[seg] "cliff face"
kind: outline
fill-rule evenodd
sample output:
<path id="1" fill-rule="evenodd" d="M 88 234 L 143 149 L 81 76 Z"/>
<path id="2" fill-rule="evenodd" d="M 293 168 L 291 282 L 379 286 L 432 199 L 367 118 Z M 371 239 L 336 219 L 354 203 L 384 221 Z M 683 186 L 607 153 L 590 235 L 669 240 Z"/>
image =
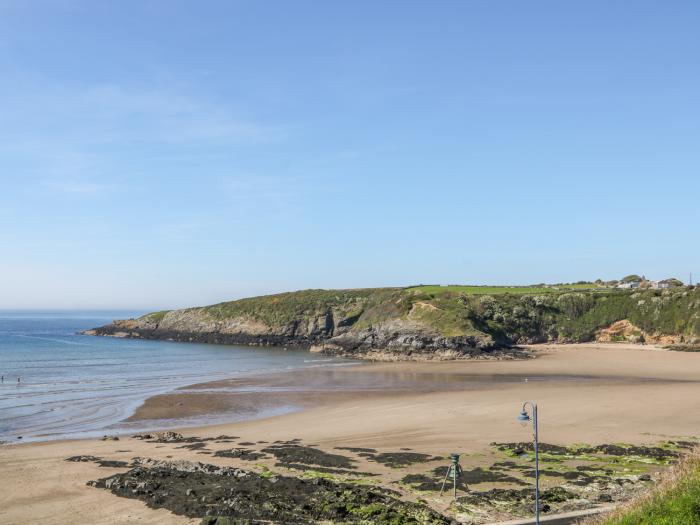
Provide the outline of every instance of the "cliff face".
<path id="1" fill-rule="evenodd" d="M 179 341 L 194 341 L 220 343 L 236 343 L 270 345 L 284 344 L 289 345 L 307 344 L 328 339 L 337 333 L 342 333 L 342 327 L 336 328 L 338 321 L 332 311 L 305 319 L 297 319 L 281 325 L 271 326 L 259 320 L 242 317 L 234 317 L 226 319 L 217 319 L 203 309 L 188 309 L 166 312 L 161 319 L 156 320 L 147 315 L 138 319 L 118 320 L 109 325 L 86 331 L 87 335 L 106 335 L 120 337 L 167 339 Z"/>
<path id="2" fill-rule="evenodd" d="M 433 359 L 504 355 L 488 334 L 456 332 L 446 335 L 410 312 L 413 308 L 409 302 L 404 304 L 402 291 L 393 289 L 380 290 L 328 291 L 315 290 L 250 299 L 206 307 L 153 313 L 137 319 L 118 320 L 109 325 L 83 332 L 92 335 L 228 344 L 295 346 L 310 347 L 312 351 L 330 354 L 382 359 L 409 358 Z"/>
<path id="3" fill-rule="evenodd" d="M 200 309 L 167 312 L 161 321 L 154 321 L 147 316 L 138 319 L 116 320 L 112 324 L 83 332 L 88 335 L 95 335 L 222 344 L 239 344 L 269 346 L 308 346 L 312 351 L 327 354 L 387 360 L 402 358 L 441 359 L 447 358 L 505 356 L 504 352 L 499 352 L 489 336 L 444 337 L 427 327 L 410 321 L 394 320 L 355 330 L 347 318 L 337 316 L 332 310 L 322 315 L 293 321 L 283 325 L 271 327 L 259 321 L 242 318 L 223 320 L 214 319 Z"/>
<path id="4" fill-rule="evenodd" d="M 415 287 L 405 289 L 311 290 L 240 300 L 204 307 L 153 313 L 137 319 L 120 320 L 84 333 L 94 335 L 229 344 L 304 346 L 318 352 L 375 359 L 440 359 L 496 357 L 503 358 L 523 355 L 509 347 L 514 344 L 538 342 L 581 342 L 607 338 L 619 326 L 635 326 L 635 342 L 700 342 L 700 289 L 680 288 L 676 290 L 623 292 L 607 289 L 577 291 L 556 289 L 542 294 L 542 287 L 532 294 L 528 288 L 495 294 L 467 293 L 447 287 Z"/>

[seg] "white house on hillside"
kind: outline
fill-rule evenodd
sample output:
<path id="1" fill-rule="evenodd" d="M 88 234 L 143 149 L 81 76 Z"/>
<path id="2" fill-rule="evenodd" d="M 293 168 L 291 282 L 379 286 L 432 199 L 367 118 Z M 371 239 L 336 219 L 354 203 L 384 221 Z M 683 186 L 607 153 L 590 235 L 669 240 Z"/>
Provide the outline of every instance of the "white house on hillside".
<path id="1" fill-rule="evenodd" d="M 628 289 L 635 289 L 640 287 L 641 283 L 641 281 L 629 281 L 627 282 L 622 282 L 617 285 L 617 288 Z"/>
<path id="2" fill-rule="evenodd" d="M 626 289 L 636 289 L 642 287 L 642 284 L 644 284 L 644 288 L 655 289 L 665 289 L 670 288 L 674 285 L 667 281 L 654 281 L 648 280 L 642 281 L 638 281 L 634 281 L 622 282 L 617 285 L 617 288 Z"/>

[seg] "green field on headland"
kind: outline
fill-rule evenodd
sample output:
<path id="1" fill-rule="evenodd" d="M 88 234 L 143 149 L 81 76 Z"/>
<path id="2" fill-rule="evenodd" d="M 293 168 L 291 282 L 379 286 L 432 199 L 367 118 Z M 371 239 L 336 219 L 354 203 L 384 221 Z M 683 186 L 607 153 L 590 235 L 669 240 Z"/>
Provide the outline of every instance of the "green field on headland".
<path id="1" fill-rule="evenodd" d="M 421 285 L 407 288 L 407 290 L 414 290 L 419 292 L 432 294 L 453 293 L 462 293 L 470 295 L 503 294 L 531 294 L 554 293 L 569 290 L 580 290 L 609 289 L 602 285 L 598 285 L 594 283 L 574 283 L 576 284 L 541 285 L 521 286 L 455 285 Z"/>

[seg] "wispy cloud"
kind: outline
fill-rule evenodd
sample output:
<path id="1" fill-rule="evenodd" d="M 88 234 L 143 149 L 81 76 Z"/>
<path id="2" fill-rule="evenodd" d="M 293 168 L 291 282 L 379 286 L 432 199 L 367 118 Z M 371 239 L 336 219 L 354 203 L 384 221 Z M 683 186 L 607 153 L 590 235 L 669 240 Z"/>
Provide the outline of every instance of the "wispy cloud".
<path id="1" fill-rule="evenodd" d="M 94 195 L 104 193 L 113 189 L 114 189 L 114 185 L 108 184 L 103 184 L 87 180 L 64 179 L 46 180 L 43 186 L 54 192 L 66 194 L 83 195 Z"/>
<path id="2" fill-rule="evenodd" d="M 65 143 L 74 140 L 84 144 L 125 143 L 202 143 L 235 144 L 273 140 L 281 134 L 281 127 L 255 121 L 236 114 L 235 110 L 225 105 L 220 105 L 192 94 L 180 93 L 159 86 L 139 87 L 128 87 L 116 85 L 102 85 L 77 88 L 73 86 L 47 87 L 32 85 L 29 89 L 13 90 L 4 105 L 2 118 L 5 138 L 13 140 L 32 138 L 59 140 Z"/>
<path id="3" fill-rule="evenodd" d="M 93 194 L 105 191 L 119 184 L 125 176 L 122 165 L 138 158 L 160 162 L 167 161 L 169 156 L 196 158 L 201 154 L 208 158 L 219 153 L 229 154 L 232 149 L 277 141 L 283 137 L 283 127 L 243 116 L 238 109 L 187 89 L 178 90 L 164 85 L 141 86 L 109 84 L 80 86 L 52 84 L 44 79 L 19 75 L 0 88 L 0 151 L 3 155 L 0 170 L 14 172 L 29 182 L 38 182 L 49 191 L 79 194 Z"/>
<path id="4" fill-rule="evenodd" d="M 290 217 L 299 212 L 304 206 L 314 186 L 313 177 L 287 174 L 274 175 L 264 174 L 243 173 L 227 176 L 221 178 L 219 184 L 221 195 L 236 205 L 240 213 L 245 215 L 251 211 L 264 209 L 267 216 L 285 216 Z"/>
<path id="5" fill-rule="evenodd" d="M 267 175 L 245 174 L 239 174 L 234 176 L 224 177 L 221 182 L 221 188 L 230 195 L 247 199 L 281 199 L 298 195 L 300 187 L 305 186 L 308 181 L 308 177 L 296 176 Z"/>
<path id="6" fill-rule="evenodd" d="M 279 127 L 256 122 L 237 115 L 231 108 L 200 99 L 194 96 L 156 88 L 128 89 L 118 86 L 99 86 L 87 90 L 82 94 L 80 102 L 74 111 L 90 114 L 89 123 L 101 132 L 93 139 L 109 141 L 187 143 L 223 143 L 232 144 L 273 140 L 281 131 Z"/>

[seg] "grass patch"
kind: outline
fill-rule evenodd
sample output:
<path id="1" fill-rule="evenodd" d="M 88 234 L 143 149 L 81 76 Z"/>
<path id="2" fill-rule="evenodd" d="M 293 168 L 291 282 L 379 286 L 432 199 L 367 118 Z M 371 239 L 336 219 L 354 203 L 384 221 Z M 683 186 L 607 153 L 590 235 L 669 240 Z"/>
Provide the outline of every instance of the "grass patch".
<path id="1" fill-rule="evenodd" d="M 216 319 L 225 319 L 235 317 L 244 317 L 260 321 L 272 327 L 281 326 L 302 319 L 309 319 L 328 314 L 331 310 L 340 318 L 349 318 L 356 317 L 373 303 L 381 302 L 398 289 L 381 289 L 325 290 L 306 290 L 244 299 L 216 304 L 201 308 L 204 313 Z"/>
<path id="2" fill-rule="evenodd" d="M 170 312 L 172 310 L 161 310 L 163 311 L 152 312 L 154 313 L 147 314 L 141 317 L 141 319 L 148 320 L 152 322 L 158 323 L 162 321 L 166 314 Z"/>
<path id="3" fill-rule="evenodd" d="M 260 464 L 256 464 L 256 466 L 260 468 L 261 472 L 260 471 L 260 476 L 264 478 L 269 478 L 273 477 L 277 474 L 276 473 L 269 469 L 266 465 Z"/>
<path id="4" fill-rule="evenodd" d="M 663 480 L 655 489 L 606 517 L 585 522 L 592 525 L 700 525 L 700 456 L 694 454 L 685 458 L 682 462 L 667 473 Z"/>
<path id="5" fill-rule="evenodd" d="M 491 295 L 512 294 L 516 295 L 531 294 L 556 293 L 565 290 L 587 290 L 600 288 L 600 286 L 593 284 L 563 284 L 559 285 L 543 285 L 521 286 L 488 286 L 466 285 L 423 285 L 407 288 L 408 291 L 413 291 L 433 295 L 438 295 L 449 292 L 451 293 L 473 295 Z"/>

